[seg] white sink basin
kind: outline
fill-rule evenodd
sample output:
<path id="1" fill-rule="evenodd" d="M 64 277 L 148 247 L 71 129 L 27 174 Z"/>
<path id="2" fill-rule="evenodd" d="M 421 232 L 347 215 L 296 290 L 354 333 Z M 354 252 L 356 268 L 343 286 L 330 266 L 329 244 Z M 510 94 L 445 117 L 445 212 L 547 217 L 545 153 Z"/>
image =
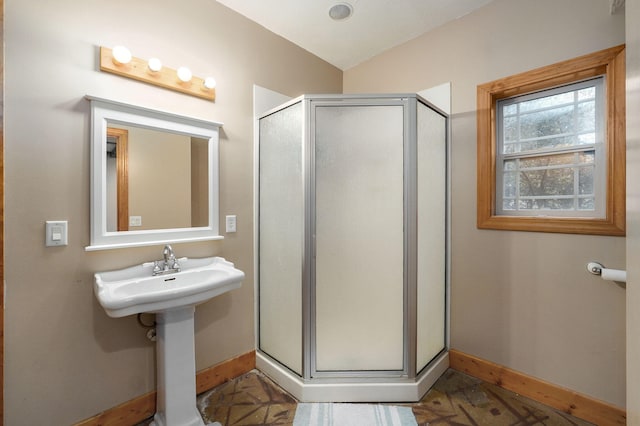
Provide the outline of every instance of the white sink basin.
<path id="1" fill-rule="evenodd" d="M 197 305 L 232 289 L 239 288 L 245 273 L 235 268 L 233 264 L 220 257 L 211 257 L 196 259 L 180 259 L 181 272 L 163 275 L 152 276 L 153 262 L 118 270 L 95 274 L 94 291 L 99 302 L 110 317 L 121 317 L 144 312 L 157 313 L 180 307 Z"/>

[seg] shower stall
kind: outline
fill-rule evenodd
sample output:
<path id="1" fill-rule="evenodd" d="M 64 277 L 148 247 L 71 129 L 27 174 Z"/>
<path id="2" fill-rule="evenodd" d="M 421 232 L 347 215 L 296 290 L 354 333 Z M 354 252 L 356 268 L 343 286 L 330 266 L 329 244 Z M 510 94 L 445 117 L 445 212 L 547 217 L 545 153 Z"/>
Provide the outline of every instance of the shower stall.
<path id="1" fill-rule="evenodd" d="M 256 244 L 257 252 L 257 367 L 301 401 L 363 402 L 418 401 L 448 366 L 448 116 L 416 94 L 385 95 L 304 95 L 259 116 L 259 140 L 256 148 L 257 214 Z"/>

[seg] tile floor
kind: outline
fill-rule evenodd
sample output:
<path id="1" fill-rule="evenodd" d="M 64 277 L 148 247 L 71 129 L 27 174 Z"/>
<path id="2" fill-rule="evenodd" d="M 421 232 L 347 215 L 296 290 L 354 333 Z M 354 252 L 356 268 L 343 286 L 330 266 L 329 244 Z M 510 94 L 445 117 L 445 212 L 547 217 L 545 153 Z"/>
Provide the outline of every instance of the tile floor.
<path id="1" fill-rule="evenodd" d="M 409 404 L 396 404 L 411 406 L 419 426 L 444 425 L 493 425 L 497 426 L 536 425 L 591 425 L 589 423 L 482 381 L 450 369 L 437 382 L 420 402 Z M 295 399 L 276 385 L 259 371 L 255 370 L 198 396 L 198 406 L 206 423 L 217 421 L 224 426 L 253 426 L 292 425 L 297 403 Z M 149 425 L 149 420 L 137 426 Z"/>

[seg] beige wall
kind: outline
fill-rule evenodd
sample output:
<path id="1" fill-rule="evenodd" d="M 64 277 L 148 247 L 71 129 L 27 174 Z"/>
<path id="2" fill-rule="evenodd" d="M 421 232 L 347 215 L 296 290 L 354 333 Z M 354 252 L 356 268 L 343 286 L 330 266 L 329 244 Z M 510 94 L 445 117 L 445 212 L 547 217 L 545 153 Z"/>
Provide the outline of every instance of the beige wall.
<path id="1" fill-rule="evenodd" d="M 451 343 L 452 347 L 621 406 L 625 406 L 625 290 L 588 274 L 584 266 L 591 260 L 597 260 L 612 268 L 625 268 L 625 238 L 476 230 L 476 85 L 492 80 L 620 44 L 625 40 L 624 15 L 610 15 L 608 0 L 496 0 L 487 6 L 344 72 L 344 92 L 413 92 L 451 81 L 452 89 L 452 270 Z"/>
<path id="2" fill-rule="evenodd" d="M 627 83 L 627 226 L 627 269 L 628 273 L 627 308 L 627 419 L 630 426 L 640 425 L 640 280 L 640 233 L 640 53 L 640 0 L 626 0 Z"/>
<path id="3" fill-rule="evenodd" d="M 5 0 L 6 79 L 5 83 L 6 233 L 5 424 L 9 425 L 73 423 L 154 389 L 155 350 L 134 318 L 108 318 L 93 296 L 93 273 L 162 257 L 161 246 L 87 253 L 83 248 L 89 244 L 89 104 L 82 96 L 90 94 L 225 123 L 221 137 L 220 214 L 237 214 L 239 231 L 220 242 L 175 245 L 176 256 L 223 255 L 248 274 L 243 287 L 196 308 L 196 362 L 198 370 L 254 349 L 252 189 L 253 152 L 252 87 L 254 83 L 294 96 L 307 92 L 341 92 L 342 72 L 211 0 L 85 1 Z M 199 76 L 213 74 L 218 82 L 216 102 L 210 102 L 97 71 L 98 45 L 126 44 L 137 57 L 159 56 L 172 69 L 186 63 Z M 69 220 L 69 246 L 44 248 L 44 221 L 52 219 Z"/>

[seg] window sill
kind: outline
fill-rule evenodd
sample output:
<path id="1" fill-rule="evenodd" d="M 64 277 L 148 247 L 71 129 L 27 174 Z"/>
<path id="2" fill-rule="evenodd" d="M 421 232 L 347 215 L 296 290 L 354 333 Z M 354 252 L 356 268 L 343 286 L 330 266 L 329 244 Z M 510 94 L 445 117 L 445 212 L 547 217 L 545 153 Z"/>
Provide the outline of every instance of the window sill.
<path id="1" fill-rule="evenodd" d="M 477 228 L 482 229 L 507 230 L 517 231 L 579 234 L 613 236 L 625 236 L 625 231 L 624 227 L 618 226 L 615 220 L 583 218 L 550 217 L 516 216 L 499 216 L 494 215 L 485 217 L 478 217 Z"/>

